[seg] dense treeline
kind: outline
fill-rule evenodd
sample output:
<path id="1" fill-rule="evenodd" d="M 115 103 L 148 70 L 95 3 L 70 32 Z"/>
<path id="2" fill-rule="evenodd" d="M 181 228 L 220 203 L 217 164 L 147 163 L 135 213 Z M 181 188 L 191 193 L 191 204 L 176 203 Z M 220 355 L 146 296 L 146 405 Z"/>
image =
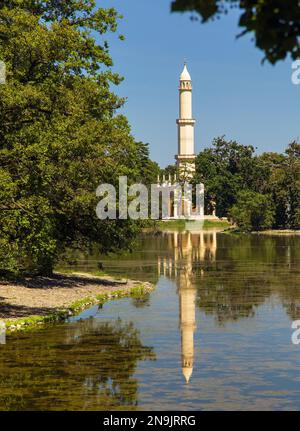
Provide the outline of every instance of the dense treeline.
<path id="1" fill-rule="evenodd" d="M 138 228 L 137 223 L 129 220 L 104 222 L 97 219 L 95 214 L 96 202 L 95 190 L 100 183 L 118 184 L 118 175 L 128 175 L 129 182 L 153 182 L 156 177 L 158 166 L 150 160 L 147 145 L 134 141 L 126 117 L 115 114 L 124 102 L 110 90 L 111 84 L 117 85 L 123 79 L 111 70 L 113 64 L 105 37 L 106 32 L 116 32 L 119 17 L 115 9 L 96 8 L 96 2 L 92 0 L 66 2 L 49 0 L 39 1 L 18 0 L 0 2 L 0 59 L 6 63 L 7 77 L 6 84 L 0 86 L 0 272 L 4 273 L 25 270 L 36 271 L 42 274 L 51 274 L 54 263 L 59 253 L 70 245 L 82 248 L 93 242 L 103 251 L 118 249 L 129 245 Z"/>
<path id="2" fill-rule="evenodd" d="M 300 224 L 300 143 L 292 142 L 283 154 L 270 152 L 257 155 L 252 146 L 244 146 L 232 141 L 228 141 L 221 137 L 214 140 L 212 147 L 206 149 L 199 153 L 196 160 L 196 170 L 195 183 L 204 182 L 206 189 L 206 212 L 210 213 L 210 201 L 216 201 L 216 210 L 219 217 L 229 216 L 243 230 L 256 230 L 268 228 L 298 228 Z"/>

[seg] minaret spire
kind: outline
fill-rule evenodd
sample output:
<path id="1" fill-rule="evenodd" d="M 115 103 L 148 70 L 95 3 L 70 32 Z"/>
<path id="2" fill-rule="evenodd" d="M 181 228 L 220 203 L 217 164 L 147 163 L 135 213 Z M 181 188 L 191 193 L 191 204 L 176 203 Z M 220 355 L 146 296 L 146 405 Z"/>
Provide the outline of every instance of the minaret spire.
<path id="1" fill-rule="evenodd" d="M 185 61 L 183 70 L 180 76 L 179 95 L 179 119 L 177 120 L 178 128 L 178 153 L 176 157 L 178 168 L 180 175 L 186 179 L 191 179 L 195 171 L 195 163 L 194 132 L 195 121 L 192 116 L 192 83 L 190 74 L 188 70 L 186 62 Z"/>
<path id="2" fill-rule="evenodd" d="M 184 68 L 182 73 L 180 77 L 180 81 L 191 81 L 191 78 L 187 68 L 187 64 L 185 61 L 184 66 Z"/>

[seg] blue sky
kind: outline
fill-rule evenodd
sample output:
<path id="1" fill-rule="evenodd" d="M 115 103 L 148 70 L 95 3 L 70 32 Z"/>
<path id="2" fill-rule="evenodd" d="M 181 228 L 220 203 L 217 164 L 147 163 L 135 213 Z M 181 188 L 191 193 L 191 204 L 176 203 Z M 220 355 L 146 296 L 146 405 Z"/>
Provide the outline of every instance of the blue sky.
<path id="1" fill-rule="evenodd" d="M 127 116 L 132 127 L 132 132 L 136 139 L 150 144 L 151 157 L 163 167 L 174 162 L 174 156 L 177 150 L 177 138 L 176 119 L 178 115 L 178 81 L 185 59 L 188 63 L 188 67 L 193 81 L 193 115 L 196 120 L 196 152 L 210 146 L 214 137 L 225 135 L 228 140 L 233 139 L 244 145 L 252 144 L 259 153 L 266 151 L 283 151 L 291 140 L 300 138 L 300 86 L 293 85 L 291 81 L 292 72 L 290 59 L 272 66 L 267 63 L 261 64 L 263 53 L 256 49 L 249 36 L 237 40 L 236 36 L 240 30 L 237 25 L 238 15 L 236 11 L 219 21 L 203 24 L 191 21 L 188 14 L 170 14 L 170 0 L 98 0 L 98 5 L 104 7 L 114 7 L 125 17 L 120 23 L 118 33 L 126 35 L 125 42 L 119 41 L 116 35 L 108 37 L 111 52 L 114 62 L 114 70 L 126 78 L 116 90 L 119 95 L 128 97 L 125 107 L 120 111 Z"/>

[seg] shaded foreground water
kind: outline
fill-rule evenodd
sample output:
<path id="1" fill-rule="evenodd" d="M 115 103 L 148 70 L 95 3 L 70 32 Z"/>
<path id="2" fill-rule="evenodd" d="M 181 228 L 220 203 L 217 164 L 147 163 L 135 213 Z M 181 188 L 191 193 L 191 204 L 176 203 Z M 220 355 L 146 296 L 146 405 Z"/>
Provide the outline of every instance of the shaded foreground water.
<path id="1" fill-rule="evenodd" d="M 141 237 L 134 254 L 103 260 L 105 269 L 113 274 L 148 280 L 157 283 L 156 292 L 142 298 L 124 299 L 107 303 L 102 308 L 94 307 L 66 323 L 23 334 L 9 335 L 6 345 L 0 345 L 0 409 L 5 410 L 27 410 L 31 409 L 52 410 L 177 409 L 196 410 L 237 409 L 300 409 L 300 346 L 291 343 L 291 321 L 300 318 L 300 237 L 260 236 L 233 236 L 215 232 L 199 233 L 166 232 L 158 235 L 148 234 Z M 96 271 L 99 264 L 99 257 L 78 255 L 75 269 L 83 271 Z"/>

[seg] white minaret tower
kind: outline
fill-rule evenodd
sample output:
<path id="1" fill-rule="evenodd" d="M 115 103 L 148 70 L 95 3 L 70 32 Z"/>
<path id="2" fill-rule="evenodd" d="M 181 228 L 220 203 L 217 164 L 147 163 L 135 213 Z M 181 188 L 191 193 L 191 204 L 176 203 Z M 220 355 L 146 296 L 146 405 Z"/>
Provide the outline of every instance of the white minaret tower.
<path id="1" fill-rule="evenodd" d="M 177 161 L 177 164 L 180 177 L 187 180 L 191 179 L 195 171 L 195 157 L 196 159 L 194 144 L 194 131 L 195 121 L 192 117 L 192 87 L 191 78 L 185 63 L 183 71 L 180 77 L 179 94 L 179 119 L 177 120 L 178 128 L 178 153 L 175 157 Z"/>

